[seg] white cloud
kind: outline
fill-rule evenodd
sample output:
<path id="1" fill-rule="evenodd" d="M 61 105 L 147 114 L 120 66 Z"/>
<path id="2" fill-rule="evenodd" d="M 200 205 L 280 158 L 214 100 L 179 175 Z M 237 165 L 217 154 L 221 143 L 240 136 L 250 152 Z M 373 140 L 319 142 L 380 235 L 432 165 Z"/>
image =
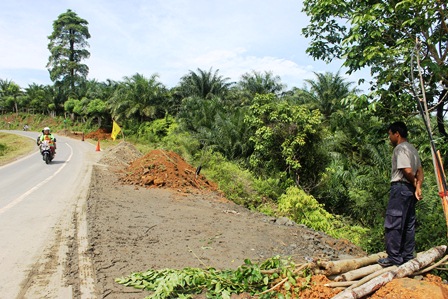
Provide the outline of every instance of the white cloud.
<path id="1" fill-rule="evenodd" d="M 103 81 L 107 79 L 120 80 L 124 77 L 139 73 L 148 76 L 158 72 L 161 82 L 170 87 L 176 85 L 179 81 L 180 77 L 197 68 L 219 70 L 220 74 L 235 81 L 242 75 L 253 70 L 260 71 L 272 71 L 274 75 L 278 75 L 290 87 L 301 87 L 305 78 L 314 78 L 313 71 L 337 71 L 341 63 L 329 65 L 314 61 L 305 53 L 306 41 L 300 35 L 301 28 L 305 26 L 307 17 L 300 13 L 301 5 L 300 1 L 284 0 L 230 0 L 226 1 L 210 0 L 131 0 L 126 2 L 118 0 L 39 0 L 18 0 L 7 2 L 0 11 L 0 39 L 5 46 L 0 47 L 0 79 L 11 79 L 22 86 L 35 82 L 38 69 L 42 75 L 40 82 L 49 82 L 48 73 L 45 66 L 48 61 L 47 36 L 51 34 L 53 21 L 68 9 L 72 10 L 89 23 L 88 28 L 92 37 L 89 40 L 91 57 L 85 62 L 90 68 L 89 78 Z"/>

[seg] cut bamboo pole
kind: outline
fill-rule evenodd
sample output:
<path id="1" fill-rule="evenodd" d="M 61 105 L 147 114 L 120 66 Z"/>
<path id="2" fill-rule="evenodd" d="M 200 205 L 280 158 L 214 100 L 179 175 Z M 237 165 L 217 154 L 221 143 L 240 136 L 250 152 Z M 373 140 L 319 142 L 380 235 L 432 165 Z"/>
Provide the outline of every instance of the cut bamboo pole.
<path id="1" fill-rule="evenodd" d="M 352 285 L 358 281 L 337 281 L 335 282 L 331 282 L 324 284 L 324 286 L 329 287 L 334 287 L 332 288 L 341 287 L 348 287 Z"/>
<path id="2" fill-rule="evenodd" d="M 355 299 L 363 297 L 377 290 L 395 278 L 401 278 L 410 275 L 418 270 L 423 268 L 430 264 L 441 257 L 445 253 L 447 246 L 443 245 L 441 246 L 435 247 L 423 253 L 416 258 L 402 265 L 395 270 L 389 271 L 371 280 L 356 288 L 352 289 L 347 289 L 333 297 L 332 299 Z"/>
<path id="3" fill-rule="evenodd" d="M 442 264 L 447 260 L 448 260 L 448 255 L 446 255 L 446 256 L 436 263 L 419 271 L 415 273 L 412 274 L 415 275 L 420 275 L 437 268 L 438 266 Z M 446 270 L 445 268 L 444 270 Z"/>
<path id="4" fill-rule="evenodd" d="M 358 279 L 359 278 L 364 277 L 370 274 L 383 269 L 383 267 L 378 264 L 373 264 L 375 265 L 371 265 L 350 271 L 342 274 L 336 277 L 335 277 L 334 281 L 353 281 Z"/>
<path id="5" fill-rule="evenodd" d="M 386 253 L 383 252 L 356 259 L 348 259 L 335 261 L 323 262 L 319 264 L 320 269 L 315 270 L 315 274 L 322 274 L 327 276 L 344 273 L 353 270 L 358 269 L 365 266 L 377 263 L 378 259 L 387 257 Z"/>
<path id="6" fill-rule="evenodd" d="M 384 268 L 368 275 L 350 286 L 346 289 L 353 289 L 358 287 L 371 280 L 376 277 L 381 275 L 386 272 L 393 271 L 394 271 L 399 267 L 395 266 L 389 266 L 391 267 Z"/>
<path id="7" fill-rule="evenodd" d="M 443 245 L 442 246 L 438 246 L 431 249 L 423 253 L 419 256 L 400 266 L 397 270 L 396 278 L 400 278 L 408 276 L 417 271 L 426 267 L 436 260 L 440 259 L 446 251 L 447 246 Z"/>

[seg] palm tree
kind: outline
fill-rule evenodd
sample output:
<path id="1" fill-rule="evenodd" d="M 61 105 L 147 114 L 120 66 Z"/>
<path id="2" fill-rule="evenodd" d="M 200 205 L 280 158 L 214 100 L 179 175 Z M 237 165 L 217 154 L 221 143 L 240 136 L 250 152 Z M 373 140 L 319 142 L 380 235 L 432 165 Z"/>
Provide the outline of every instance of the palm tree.
<path id="1" fill-rule="evenodd" d="M 49 91 L 49 87 L 33 83 L 28 86 L 25 90 L 29 103 L 29 109 L 35 110 L 39 113 L 45 113 L 47 108 L 49 104 L 53 103 L 53 96 Z"/>
<path id="2" fill-rule="evenodd" d="M 87 97 L 91 99 L 99 98 L 104 100 L 108 100 L 112 95 L 117 85 L 116 82 L 108 79 L 106 82 L 100 82 L 95 79 L 90 80 L 85 80 L 80 84 L 78 88 L 77 97 L 80 98 Z"/>
<path id="3" fill-rule="evenodd" d="M 190 131 L 194 133 L 198 133 L 205 130 L 209 131 L 211 130 L 216 119 L 216 115 L 222 110 L 222 106 L 218 97 L 213 97 L 206 101 L 198 96 L 194 96 L 183 99 L 182 106 L 177 116 L 179 121 L 184 129 Z"/>
<path id="4" fill-rule="evenodd" d="M 213 97 L 208 100 L 204 100 L 198 97 L 191 97 L 184 99 L 182 108 L 178 115 L 178 120 L 184 130 L 188 131 L 205 146 L 213 149 L 221 153 L 226 157 L 230 159 L 243 159 L 247 158 L 252 150 L 250 139 L 251 133 L 249 126 L 244 121 L 245 116 L 247 111 L 246 107 L 237 108 L 232 110 L 226 109 L 218 97 Z"/>
<path id="5" fill-rule="evenodd" d="M 131 77 L 125 77 L 123 83 L 118 84 L 115 91 L 109 100 L 108 104 L 114 118 L 118 120 L 128 118 L 136 118 L 140 122 L 152 120 L 165 116 L 165 110 L 163 106 L 165 100 L 168 95 L 168 91 L 164 85 L 158 81 L 158 74 L 153 74 L 149 79 L 138 73 Z"/>
<path id="6" fill-rule="evenodd" d="M 214 96 L 218 96 L 222 97 L 226 95 L 229 89 L 232 84 L 228 82 L 229 78 L 224 78 L 218 74 L 219 70 L 216 70 L 213 74 L 211 67 L 209 71 L 205 71 L 198 68 L 197 73 L 190 71 L 189 74 L 182 77 L 180 84 L 177 91 L 183 99 L 184 98 L 192 96 L 196 96 L 205 99 L 209 99 Z"/>
<path id="7" fill-rule="evenodd" d="M 21 89 L 19 85 L 14 82 L 10 80 L 0 80 L 0 94 L 2 98 L 4 103 L 11 103 L 13 108 L 13 112 L 18 113 L 19 111 L 19 102 L 24 95 L 24 93 Z M 6 105 L 9 106 L 8 104 Z"/>
<path id="8" fill-rule="evenodd" d="M 310 105 L 310 109 L 319 109 L 323 116 L 327 119 L 335 112 L 344 108 L 345 107 L 343 100 L 349 95 L 358 93 L 360 90 L 356 88 L 351 89 L 350 87 L 355 83 L 351 82 L 346 82 L 344 78 L 340 76 L 339 70 L 335 75 L 329 72 L 323 73 L 313 73 L 317 76 L 317 80 L 304 80 L 310 85 L 310 89 L 305 88 L 299 90 L 298 94 L 300 102 Z"/>
<path id="9" fill-rule="evenodd" d="M 216 115 L 216 120 L 212 132 L 212 139 L 216 145 L 216 149 L 229 159 L 233 160 L 238 159 L 246 160 L 249 157 L 253 150 L 252 144 L 249 139 L 253 132 L 247 123 L 243 122 L 247 111 L 247 106 L 233 110 L 230 114 L 229 111 L 222 111 Z"/>
<path id="10" fill-rule="evenodd" d="M 274 76 L 272 72 L 265 71 L 264 73 L 253 71 L 250 73 L 246 73 L 242 75 L 241 79 L 238 83 L 238 85 L 241 89 L 245 91 L 252 97 L 258 94 L 265 94 L 272 93 L 278 96 L 283 92 L 286 85 L 282 84 L 280 76 Z"/>

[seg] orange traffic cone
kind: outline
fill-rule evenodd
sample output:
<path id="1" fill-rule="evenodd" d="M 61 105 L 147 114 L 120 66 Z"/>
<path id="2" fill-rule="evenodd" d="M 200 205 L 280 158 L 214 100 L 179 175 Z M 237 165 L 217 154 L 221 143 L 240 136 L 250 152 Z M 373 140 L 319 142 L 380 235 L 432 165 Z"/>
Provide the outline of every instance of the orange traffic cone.
<path id="1" fill-rule="evenodd" d="M 100 141 L 98 140 L 96 148 L 96 151 L 100 151 Z"/>

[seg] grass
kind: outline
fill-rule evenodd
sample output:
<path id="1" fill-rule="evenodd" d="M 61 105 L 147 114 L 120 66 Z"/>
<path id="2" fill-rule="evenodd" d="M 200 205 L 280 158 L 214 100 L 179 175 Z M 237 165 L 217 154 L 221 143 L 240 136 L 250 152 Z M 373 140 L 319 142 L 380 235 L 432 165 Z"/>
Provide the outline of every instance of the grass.
<path id="1" fill-rule="evenodd" d="M 1 166 L 18 159 L 32 152 L 37 150 L 35 142 L 30 138 L 8 133 L 0 132 L 0 166 Z"/>

